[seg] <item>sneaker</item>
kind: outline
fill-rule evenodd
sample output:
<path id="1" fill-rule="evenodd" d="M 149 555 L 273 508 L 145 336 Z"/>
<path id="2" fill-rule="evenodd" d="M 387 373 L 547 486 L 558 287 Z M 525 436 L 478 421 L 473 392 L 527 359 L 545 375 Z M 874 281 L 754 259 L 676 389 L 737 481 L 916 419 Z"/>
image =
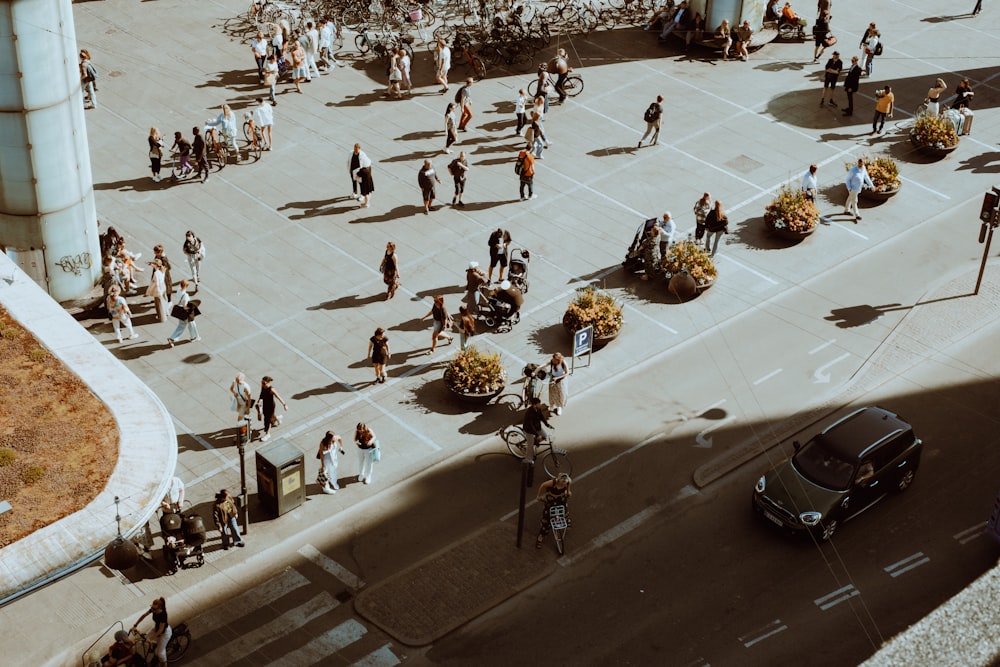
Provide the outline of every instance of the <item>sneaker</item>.
<path id="1" fill-rule="evenodd" d="M 241 541 L 236 543 L 236 546 L 242 548 L 246 546 L 245 543 L 246 542 Z"/>
<path id="2" fill-rule="evenodd" d="M 276 425 L 280 425 L 282 421 L 282 415 L 275 415 L 275 421 Z"/>
<path id="3" fill-rule="evenodd" d="M 334 490 L 338 490 L 340 489 L 339 484 L 338 484 L 335 482 L 332 487 Z"/>
<path id="4" fill-rule="evenodd" d="M 174 346 L 174 340 L 168 337 L 167 342 L 170 348 L 173 348 Z"/>
<path id="5" fill-rule="evenodd" d="M 827 103 L 832 107 L 837 107 L 837 103 L 832 99 Z"/>
<path id="6" fill-rule="evenodd" d="M 118 339 L 117 337 L 117 341 L 119 344 L 123 343 L 123 340 L 120 336 Z"/>
<path id="7" fill-rule="evenodd" d="M 520 201 L 525 201 L 527 199 L 524 195 L 520 196 Z"/>
<path id="8" fill-rule="evenodd" d="M 855 216 L 855 221 L 861 221 L 862 219 L 862 217 L 858 215 L 859 216 Z"/>
<path id="9" fill-rule="evenodd" d="M 260 441 L 262 442 L 266 442 L 270 439 L 270 435 L 265 433 L 260 437 Z"/>
<path id="10" fill-rule="evenodd" d="M 819 107 L 822 108 L 824 107 L 824 100 L 821 99 L 820 103 L 819 101 Z"/>
<path id="11" fill-rule="evenodd" d="M 363 482 L 365 485 L 370 484 L 370 478 L 365 478 Z"/>
<path id="12" fill-rule="evenodd" d="M 642 146 L 642 141 L 639 141 L 637 144 L 637 148 L 641 148 Z"/>
<path id="13" fill-rule="evenodd" d="M 538 198 L 537 194 L 532 194 L 529 198 L 533 200 Z"/>
<path id="14" fill-rule="evenodd" d="M 196 337 L 191 339 L 193 341 L 191 342 L 196 342 L 201 341 L 201 337 L 199 336 Z"/>
<path id="15" fill-rule="evenodd" d="M 135 339 L 139 338 L 139 335 L 137 333 L 133 333 L 129 338 L 131 339 Z"/>

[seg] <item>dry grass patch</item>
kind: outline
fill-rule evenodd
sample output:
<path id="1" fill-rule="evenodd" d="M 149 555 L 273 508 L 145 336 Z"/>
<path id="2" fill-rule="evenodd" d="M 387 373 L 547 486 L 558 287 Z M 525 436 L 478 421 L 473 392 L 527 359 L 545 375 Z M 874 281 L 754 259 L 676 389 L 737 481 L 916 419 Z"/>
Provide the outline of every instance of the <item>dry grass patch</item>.
<path id="1" fill-rule="evenodd" d="M 0 407 L 0 495 L 0 499 L 9 501 L 13 509 L 0 517 L 0 548 L 7 545 L 86 506 L 104 487 L 117 461 L 119 437 L 115 421 L 103 403 L 95 397 L 79 378 L 50 354 L 4 310 L 0 307 Z"/>

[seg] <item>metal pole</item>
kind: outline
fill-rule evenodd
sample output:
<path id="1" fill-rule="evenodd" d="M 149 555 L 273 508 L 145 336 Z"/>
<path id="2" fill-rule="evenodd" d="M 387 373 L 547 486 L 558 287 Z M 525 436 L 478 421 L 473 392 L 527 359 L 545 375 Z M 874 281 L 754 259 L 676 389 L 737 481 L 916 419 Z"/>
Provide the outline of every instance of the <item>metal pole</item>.
<path id="1" fill-rule="evenodd" d="M 992 225 L 990 225 L 984 248 L 984 252 L 974 292 L 974 295 L 978 295 L 988 257 L 994 229 Z"/>
<path id="2" fill-rule="evenodd" d="M 248 500 L 248 495 L 246 479 L 245 454 L 245 440 L 242 436 L 242 433 L 238 433 L 238 452 L 240 460 L 240 475 L 241 483 L 240 504 L 243 517 L 243 535 L 248 534 L 249 519 Z M 251 433 L 252 423 L 249 417 L 245 417 L 246 435 L 246 440 L 249 440 Z"/>

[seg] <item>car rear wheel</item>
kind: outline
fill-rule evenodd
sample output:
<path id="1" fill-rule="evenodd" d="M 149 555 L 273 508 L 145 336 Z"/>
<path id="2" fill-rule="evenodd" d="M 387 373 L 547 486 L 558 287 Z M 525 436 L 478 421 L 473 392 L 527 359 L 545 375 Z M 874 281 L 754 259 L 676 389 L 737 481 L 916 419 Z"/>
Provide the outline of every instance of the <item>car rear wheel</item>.
<path id="1" fill-rule="evenodd" d="M 818 535 L 820 541 L 825 542 L 829 541 L 833 536 L 839 525 L 837 519 L 830 519 L 830 520 L 822 523 Z"/>
<path id="2" fill-rule="evenodd" d="M 915 477 L 915 471 L 913 468 L 906 470 L 897 483 L 896 488 L 896 492 L 902 492 L 910 487 Z"/>

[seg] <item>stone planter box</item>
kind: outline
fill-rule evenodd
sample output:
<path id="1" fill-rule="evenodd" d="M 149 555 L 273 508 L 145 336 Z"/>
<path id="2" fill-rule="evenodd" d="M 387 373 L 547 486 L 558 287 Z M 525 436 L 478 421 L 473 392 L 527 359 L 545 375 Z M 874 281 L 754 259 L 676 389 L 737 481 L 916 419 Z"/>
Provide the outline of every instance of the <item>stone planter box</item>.
<path id="1" fill-rule="evenodd" d="M 600 349 L 611 343 L 620 335 L 621 329 L 612 335 L 600 337 L 595 335 L 593 340 L 592 349 L 595 351 Z M 564 328 L 572 340 L 574 333 L 574 331 L 564 323 L 563 324 Z"/>
<path id="2" fill-rule="evenodd" d="M 494 399 L 505 391 L 507 385 L 505 385 L 494 391 L 482 393 L 467 393 L 456 390 L 445 382 L 445 384 L 451 394 L 465 404 L 477 406 L 483 406 L 489 404 Z"/>
<path id="3" fill-rule="evenodd" d="M 814 233 L 817 227 L 814 223 L 813 227 L 805 231 L 795 231 L 785 227 L 779 228 L 773 227 L 770 223 L 765 222 L 766 225 L 771 232 L 778 237 L 786 240 L 798 242 L 806 238 Z"/>
<path id="4" fill-rule="evenodd" d="M 859 195 L 861 199 L 873 202 L 882 202 L 886 201 L 899 192 L 901 188 L 901 185 L 892 190 L 882 191 L 878 191 L 870 189 L 863 189 Z"/>
<path id="5" fill-rule="evenodd" d="M 949 147 L 940 147 L 924 144 L 917 140 L 914 134 L 910 134 L 909 137 L 911 143 L 923 154 L 933 157 L 943 158 L 958 148 L 959 143 L 957 143 L 953 146 Z"/>

